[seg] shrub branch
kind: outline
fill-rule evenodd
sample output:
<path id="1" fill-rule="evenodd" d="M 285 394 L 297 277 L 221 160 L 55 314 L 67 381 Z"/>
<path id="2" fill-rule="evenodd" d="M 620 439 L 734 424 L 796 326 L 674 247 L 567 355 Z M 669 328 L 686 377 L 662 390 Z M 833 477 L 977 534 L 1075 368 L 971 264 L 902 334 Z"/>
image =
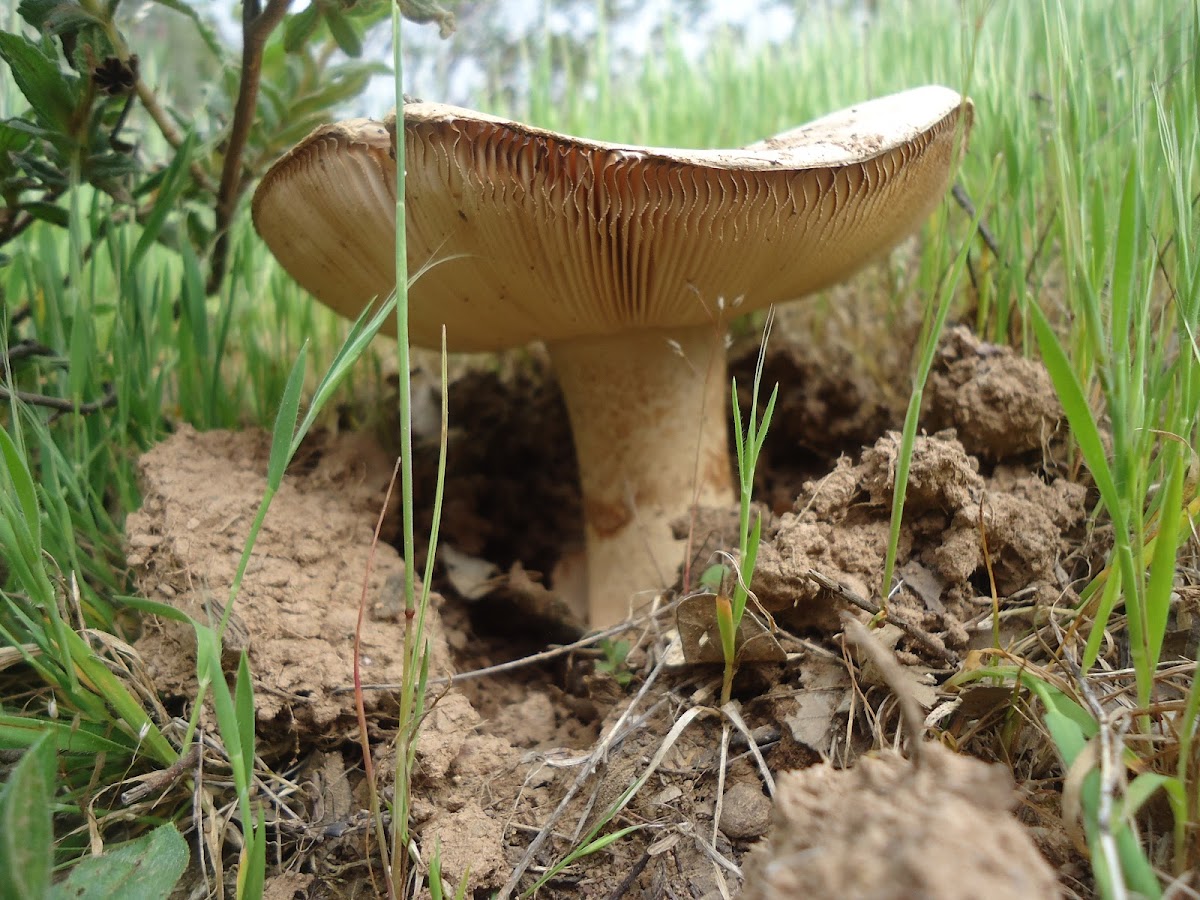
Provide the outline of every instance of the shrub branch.
<path id="1" fill-rule="evenodd" d="M 207 288 L 210 294 L 216 291 L 224 277 L 228 254 L 228 231 L 245 184 L 242 172 L 242 160 L 257 107 L 263 53 L 267 39 L 282 20 L 292 0 L 269 0 L 264 8 L 258 0 L 246 0 L 243 7 L 243 47 L 240 84 L 225 155 L 215 211 L 216 233 Z"/>

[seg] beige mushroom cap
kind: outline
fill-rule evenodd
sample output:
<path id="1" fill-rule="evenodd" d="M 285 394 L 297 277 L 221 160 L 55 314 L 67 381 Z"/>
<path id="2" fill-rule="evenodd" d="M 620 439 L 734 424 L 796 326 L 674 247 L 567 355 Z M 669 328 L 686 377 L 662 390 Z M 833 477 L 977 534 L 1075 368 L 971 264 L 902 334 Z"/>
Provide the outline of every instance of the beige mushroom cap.
<path id="1" fill-rule="evenodd" d="M 837 282 L 917 228 L 944 194 L 955 155 L 968 129 L 972 106 L 953 90 L 934 85 L 863 103 L 737 151 L 653 149 L 579 139 L 459 108 L 427 102 L 405 106 L 409 272 L 422 272 L 410 290 L 410 335 L 417 344 L 438 345 L 443 322 L 453 350 L 494 350 L 542 339 L 550 343 L 647 327 L 679 327 L 711 323 L 716 299 L 741 297 L 744 311 L 795 298 Z M 353 318 L 373 296 L 388 294 L 394 284 L 395 167 L 389 126 L 359 119 L 319 128 L 272 167 L 253 197 L 254 223 L 274 254 L 303 287 L 334 309 Z"/>
<path id="2" fill-rule="evenodd" d="M 405 106 L 406 198 L 410 334 L 414 343 L 437 346 L 444 324 L 452 350 L 495 350 L 538 340 L 546 342 L 563 390 L 578 455 L 588 557 L 588 618 L 595 627 L 620 621 L 634 602 L 670 582 L 684 552 L 670 525 L 694 504 L 722 505 L 733 500 L 725 407 L 728 398 L 720 300 L 748 311 L 802 296 L 840 280 L 917 228 L 942 197 L 970 125 L 971 103 L 947 88 L 927 87 L 864 103 L 758 144 L 726 151 L 653 149 L 583 140 L 458 108 L 424 102 Z M 319 128 L 269 170 L 253 198 L 254 224 L 284 267 L 317 298 L 350 318 L 394 287 L 395 191 L 394 124 L 357 120 Z"/>

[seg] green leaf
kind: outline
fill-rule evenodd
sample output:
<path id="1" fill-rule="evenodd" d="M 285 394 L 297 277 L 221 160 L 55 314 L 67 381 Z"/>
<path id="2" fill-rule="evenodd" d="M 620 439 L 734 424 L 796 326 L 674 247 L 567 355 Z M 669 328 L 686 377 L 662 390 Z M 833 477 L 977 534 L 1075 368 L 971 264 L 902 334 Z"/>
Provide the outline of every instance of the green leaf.
<path id="1" fill-rule="evenodd" d="M 238 873 L 238 896 L 248 898 L 262 898 L 265 887 L 266 844 L 263 811 L 259 805 L 250 833 L 251 837 L 242 856 L 242 865 Z"/>
<path id="2" fill-rule="evenodd" d="M 255 713 L 252 677 L 247 654 L 243 649 L 240 658 L 235 693 L 235 707 L 238 723 L 239 750 L 244 761 L 245 769 L 248 773 L 253 771 L 255 750 Z"/>
<path id="3" fill-rule="evenodd" d="M 731 406 L 735 429 L 735 446 L 739 476 L 745 471 L 745 458 L 747 439 L 747 435 L 743 428 L 738 395 L 736 378 L 731 378 Z"/>
<path id="4" fill-rule="evenodd" d="M 203 687 L 223 677 L 223 673 L 220 665 L 220 649 L 216 633 L 212 628 L 193 619 L 189 619 L 196 635 L 196 665 L 198 682 Z"/>
<path id="5" fill-rule="evenodd" d="M 645 825 L 631 825 L 601 836 L 572 852 L 567 858 L 570 863 L 600 851 L 629 835 L 644 829 Z"/>
<path id="6" fill-rule="evenodd" d="M 53 837 L 51 807 L 53 797 L 56 756 L 53 742 L 48 734 L 43 734 L 17 763 L 0 797 L 0 897 L 39 898 L 44 896 L 49 885 L 53 856 Z"/>
<path id="7" fill-rule="evenodd" d="M 40 31 L 46 19 L 55 7 L 59 4 L 62 0 L 21 0 L 17 8 L 18 13 L 34 28 Z"/>
<path id="8" fill-rule="evenodd" d="M 1146 771 L 1135 777 L 1126 788 L 1120 807 L 1120 815 L 1116 818 L 1126 820 L 1126 824 L 1133 824 L 1134 818 L 1143 805 L 1160 789 L 1181 799 L 1185 798 L 1186 791 L 1178 779 L 1158 773 Z"/>
<path id="9" fill-rule="evenodd" d="M 145 254 L 158 239 L 167 215 L 178 207 L 178 199 L 190 182 L 188 170 L 196 141 L 195 131 L 191 130 L 187 134 L 166 170 L 160 191 L 144 224 L 141 234 L 128 264 L 130 270 L 135 270 Z"/>
<path id="10" fill-rule="evenodd" d="M 116 152 L 105 152 L 89 156 L 84 162 L 83 171 L 88 180 L 95 185 L 106 181 L 137 173 L 139 169 L 137 161 L 128 154 Z"/>
<path id="11" fill-rule="evenodd" d="M 54 203 L 39 201 L 32 201 L 25 203 L 19 204 L 18 208 L 27 212 L 36 219 L 50 223 L 58 227 L 66 228 L 69 223 L 69 215 L 66 209 Z"/>
<path id="12" fill-rule="evenodd" d="M 69 652 L 74 671 L 120 718 L 129 729 L 130 735 L 136 737 L 143 752 L 163 765 L 169 765 L 176 761 L 178 754 L 167 741 L 162 733 L 149 717 L 141 702 L 134 697 L 124 683 L 113 674 L 84 638 L 70 629 L 63 629 L 63 642 Z M 80 703 L 84 694 L 73 698 Z"/>
<path id="13" fill-rule="evenodd" d="M 203 659 L 207 674 L 200 674 L 201 659 L 198 652 L 198 677 L 202 680 L 207 677 L 212 690 L 213 704 L 216 714 L 220 736 L 227 749 L 236 784 L 240 793 L 243 785 L 248 784 L 248 774 L 243 766 L 243 758 L 239 752 L 242 742 L 238 732 L 238 720 L 233 699 L 226 680 L 219 666 L 220 652 L 215 646 L 216 640 L 215 634 L 210 629 L 208 633 L 212 639 L 209 648 Z M 204 646 L 198 643 L 198 651 Z"/>
<path id="14" fill-rule="evenodd" d="M 362 52 L 362 40 L 356 24 L 342 15 L 336 9 L 330 8 L 326 10 L 325 18 L 333 38 L 343 53 L 352 58 L 358 58 Z"/>
<path id="15" fill-rule="evenodd" d="M 26 129 L 16 127 L 12 124 L 15 120 L 0 120 L 0 158 L 8 153 L 23 150 L 33 139 Z"/>
<path id="16" fill-rule="evenodd" d="M 439 27 L 439 35 L 444 39 L 452 35 L 455 30 L 455 16 L 432 0 L 399 0 L 399 5 L 403 16 L 411 21 L 422 24 L 437 23 Z"/>
<path id="17" fill-rule="evenodd" d="M 1111 315 L 1114 341 L 1112 348 L 1114 357 L 1124 369 L 1128 364 L 1129 337 L 1131 325 L 1131 304 L 1135 298 L 1134 281 L 1135 271 L 1140 254 L 1141 215 L 1138 200 L 1138 168 L 1135 160 L 1128 164 L 1122 195 L 1114 252 L 1110 291 Z M 1107 242 L 1102 239 L 1099 246 L 1104 247 Z"/>
<path id="18" fill-rule="evenodd" d="M 1101 888 L 1101 895 L 1110 895 L 1112 877 L 1122 877 L 1127 885 L 1147 897 L 1158 897 L 1162 894 L 1156 877 L 1136 836 L 1126 824 L 1116 828 L 1120 872 L 1110 872 L 1102 865 L 1097 865 L 1100 856 L 1096 853 L 1097 815 L 1100 774 L 1094 770 L 1085 775 L 1081 793 L 1088 842 L 1093 851 L 1093 871 Z M 1043 718 L 1062 759 L 1064 769 L 1070 769 L 1096 730 L 1096 723 L 1084 710 L 1056 689 L 1036 680 L 1027 682 L 1046 706 Z M 1136 803 L 1143 802 L 1148 793 L 1165 783 L 1145 781 L 1127 795 Z M 1080 719 L 1087 716 L 1086 724 Z"/>
<path id="19" fill-rule="evenodd" d="M 125 605 L 142 612 L 185 624 L 191 624 L 193 619 L 176 607 L 142 598 L 130 596 L 116 598 Z"/>
<path id="20" fill-rule="evenodd" d="M 1109 513 L 1115 517 L 1121 514 L 1120 496 L 1107 460 L 1104 445 L 1084 392 L 1065 351 L 1041 309 L 1036 303 L 1029 303 L 1027 309 L 1033 323 L 1043 361 L 1050 375 L 1072 431 Z"/>
<path id="21" fill-rule="evenodd" d="M 779 391 L 778 382 L 774 387 L 756 430 L 754 441 L 754 459 L 756 460 L 760 453 L 771 423 Z"/>
<path id="22" fill-rule="evenodd" d="M 38 718 L 0 713 L 0 749 L 15 749 L 33 746 L 44 735 L 52 736 L 59 752 L 67 754 L 92 755 L 111 753 L 121 756 L 128 754 L 131 748 L 110 738 L 110 734 L 123 735 L 105 726 L 79 722 Z"/>
<path id="23" fill-rule="evenodd" d="M 1145 600 L 1147 658 L 1156 666 L 1160 658 L 1171 606 L 1171 595 L 1175 586 L 1177 552 L 1180 546 L 1183 494 L 1187 460 L 1177 451 L 1166 455 L 1171 464 L 1166 480 L 1166 491 L 1159 512 L 1160 527 L 1156 537 Z"/>
<path id="24" fill-rule="evenodd" d="M 442 882 L 442 878 L 440 854 L 440 840 L 436 845 L 429 866 L 428 884 L 431 900 L 443 900 L 444 892 Z"/>
<path id="25" fill-rule="evenodd" d="M 58 132 L 44 127 L 26 118 L 16 117 L 5 120 L 5 124 L 13 130 L 27 134 L 31 137 L 51 141 L 60 136 Z"/>
<path id="26" fill-rule="evenodd" d="M 300 396 L 302 390 L 309 342 L 305 341 L 289 374 L 273 429 L 267 479 L 269 488 L 274 492 L 281 485 L 285 470 L 293 452 L 293 443 L 297 424 Z"/>
<path id="27" fill-rule="evenodd" d="M 284 47 L 287 53 L 295 53 L 310 39 L 320 23 L 320 7 L 313 3 L 299 13 L 288 17 L 284 25 Z"/>
<path id="28" fill-rule="evenodd" d="M 41 548 L 40 521 L 40 513 L 34 484 L 31 475 L 15 442 L 5 429 L 0 428 L 0 456 L 4 461 L 7 477 L 2 484 L 6 493 L 11 492 L 15 497 L 24 521 L 23 532 L 28 534 L 35 548 Z"/>
<path id="29" fill-rule="evenodd" d="M 189 861 L 188 845 L 174 825 L 168 823 L 133 841 L 98 857 L 86 858 L 75 866 L 66 880 L 55 887 L 50 896 L 56 900 L 154 900 L 168 896 L 181 877 Z"/>
<path id="30" fill-rule="evenodd" d="M 1082 664 L 1084 671 L 1089 671 L 1096 661 L 1108 636 L 1107 625 L 1118 600 L 1121 585 L 1120 579 L 1111 572 L 1109 577 L 1103 581 L 1103 588 L 1085 646 Z M 1089 595 L 1085 590 L 1083 599 L 1089 603 Z M 1101 581 L 1097 579 L 1090 584 L 1097 585 Z"/>
<path id="31" fill-rule="evenodd" d="M 728 569 L 724 564 L 716 563 L 709 566 L 701 575 L 699 581 L 700 585 L 706 588 L 712 593 L 719 593 L 722 589 Z"/>
<path id="32" fill-rule="evenodd" d="M 1082 743 L 1094 737 L 1098 731 L 1098 725 L 1090 713 L 1080 704 L 1057 689 L 1031 676 L 1022 678 L 1023 682 L 1037 693 L 1050 712 L 1068 722 L 1080 733 Z M 1067 763 L 1071 763 L 1075 760 L 1073 754 Z"/>
<path id="33" fill-rule="evenodd" d="M 1123 827 L 1117 832 L 1118 856 L 1127 887 L 1131 889 L 1130 894 L 1154 900 L 1163 896 L 1163 892 L 1154 868 L 1147 856 L 1136 834 L 1129 827 Z"/>
<path id="34" fill-rule="evenodd" d="M 716 594 L 714 598 L 715 617 L 717 621 L 723 656 L 727 672 L 735 664 L 736 654 L 736 625 L 731 599 L 722 594 Z"/>
<path id="35" fill-rule="evenodd" d="M 294 136 L 294 131 L 304 128 L 309 130 L 326 117 L 331 107 L 361 93 L 372 76 L 386 73 L 386 68 L 374 63 L 356 63 L 342 67 L 327 77 L 320 88 L 298 97 L 289 95 L 285 98 L 288 104 L 282 116 L 285 127 L 280 129 L 280 133 L 272 135 L 272 142 L 278 146 L 287 146 Z M 302 126 L 295 121 L 299 119 L 307 119 Z"/>
<path id="36" fill-rule="evenodd" d="M 733 605 L 734 623 L 735 627 L 740 624 L 748 598 L 748 590 L 750 589 L 756 565 L 757 555 L 761 541 L 762 525 L 762 517 L 759 513 L 748 537 L 745 555 L 742 561 L 740 571 L 741 577 L 732 597 Z"/>
<path id="37" fill-rule="evenodd" d="M 23 152 L 15 155 L 18 165 L 42 182 L 41 188 L 65 188 L 68 180 L 67 172 L 55 164 L 47 162 L 37 156 L 32 152 Z M 59 132 L 47 137 L 56 147 L 65 140 Z"/>
<path id="38" fill-rule="evenodd" d="M 42 123 L 59 131 L 66 131 L 74 112 L 75 100 L 72 85 L 59 68 L 57 61 L 47 56 L 38 45 L 21 35 L 0 31 L 0 56 L 10 67 L 14 81 Z"/>
<path id="39" fill-rule="evenodd" d="M 244 690 L 241 684 L 237 685 L 238 696 L 235 700 L 221 666 L 220 638 L 215 630 L 193 620 L 193 627 L 197 637 L 197 676 L 201 687 L 210 686 L 220 735 L 228 754 L 246 829 L 250 828 L 249 788 L 253 769 L 253 714 L 251 693 L 250 735 L 243 735 L 243 718 Z M 248 745 L 252 750 L 248 760 L 244 751 Z M 239 669 L 248 669 L 243 656 L 243 662 Z"/>
<path id="40" fill-rule="evenodd" d="M 63 2 L 54 6 L 42 21 L 41 30 L 48 34 L 55 35 L 69 34 L 77 31 L 84 26 L 98 25 L 102 27 L 104 23 L 90 13 L 77 3 Z"/>

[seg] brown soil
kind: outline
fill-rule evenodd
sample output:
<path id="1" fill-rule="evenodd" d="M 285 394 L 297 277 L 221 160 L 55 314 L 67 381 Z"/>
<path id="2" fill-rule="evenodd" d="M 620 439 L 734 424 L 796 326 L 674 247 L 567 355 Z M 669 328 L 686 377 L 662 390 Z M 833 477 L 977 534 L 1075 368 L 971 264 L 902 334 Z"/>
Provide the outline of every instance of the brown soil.
<path id="1" fill-rule="evenodd" d="M 255 677 L 257 713 L 267 741 L 340 741 L 354 726 L 353 696 L 338 692 L 352 683 L 349 668 L 364 576 L 370 563 L 371 574 L 366 586 L 370 623 L 363 631 L 362 655 L 365 680 L 398 683 L 402 673 L 403 622 L 397 583 L 404 565 L 391 545 L 372 545 L 372 533 L 391 470 L 390 461 L 367 438 L 353 436 L 307 449 L 280 490 L 260 531 L 224 641 L 226 672 L 235 672 L 240 649 L 248 647 Z M 202 623 L 217 625 L 266 485 L 269 436 L 259 433 L 197 432 L 186 426 L 141 459 L 144 506 L 127 520 L 129 560 L 144 596 L 173 605 Z M 166 696 L 184 699 L 196 694 L 195 638 L 190 626 L 153 618 L 138 643 L 153 681 Z M 436 620 L 433 627 L 434 674 L 449 673 L 449 656 Z M 389 694 L 368 694 L 367 707 L 378 715 L 388 710 Z"/>
<path id="2" fill-rule="evenodd" d="M 797 897 L 924 898 L 943 900 L 965 897 L 986 897 L 1005 900 L 1054 897 L 1058 893 L 1054 872 L 1038 852 L 1029 834 L 1008 811 L 1018 802 L 1008 773 L 1001 767 L 951 753 L 937 744 L 925 745 L 915 765 L 893 751 L 860 760 L 852 769 L 838 769 L 826 762 L 781 776 L 770 837 L 749 855 L 743 900 L 790 900 Z"/>
<path id="3" fill-rule="evenodd" d="M 746 736 L 713 711 L 720 673 L 693 660 L 710 621 L 704 602 L 664 606 L 625 635 L 632 649 L 614 673 L 596 647 L 430 692 L 438 699 L 423 728 L 412 816 L 425 860 L 437 845 L 448 884 L 468 880 L 468 896 L 488 896 L 519 866 L 527 889 L 619 804 L 613 824 L 633 833 L 551 876 L 539 896 L 716 897 L 747 882 L 747 896 L 1051 896 L 1080 871 L 1055 804 L 1034 785 L 1062 774 L 1018 729 L 1001 750 L 978 735 L 1005 698 L 947 687 L 974 647 L 991 646 L 996 608 L 1003 642 L 1022 636 L 1044 607 L 1068 602 L 1086 506 L 1085 489 L 1060 477 L 1051 463 L 1060 413 L 1041 368 L 956 329 L 943 343 L 923 420 L 933 431 L 917 437 L 886 624 L 875 635 L 904 662 L 905 686 L 929 714 L 926 731 L 990 757 L 1011 754 L 1009 773 L 926 745 L 916 768 L 890 749 L 900 740 L 893 687 L 841 643 L 840 611 L 879 606 L 904 399 L 887 382 L 836 362 L 852 358 L 839 344 L 774 338 L 766 378 L 781 382 L 781 397 L 760 477 L 767 519 L 754 587 L 762 604 L 755 640 L 734 685 L 737 708 L 779 790 L 773 805 Z M 363 681 L 377 768 L 387 773 L 397 694 L 374 685 L 399 683 L 404 624 L 397 583 L 404 564 L 389 542 L 371 543 L 393 461 L 363 434 L 311 436 L 271 505 L 234 610 L 227 646 L 248 649 L 255 682 L 262 763 L 298 789 L 272 801 L 272 898 L 370 895 L 365 802 L 351 687 L 354 631 L 366 580 L 367 615 L 362 632 Z M 580 633 L 550 587 L 578 552 L 578 507 L 562 401 L 536 355 L 509 365 L 509 373 L 471 372 L 454 383 L 449 479 L 434 603 L 432 678 L 522 658 Z M 141 591 L 206 623 L 217 619 L 265 486 L 268 440 L 263 434 L 198 433 L 183 429 L 142 458 L 145 507 L 129 520 L 129 559 Z M 187 626 L 150 618 L 138 645 L 160 690 L 181 714 L 195 691 L 194 637 Z M 696 520 L 697 564 L 734 543 L 732 510 L 706 510 Z M 733 360 L 740 385 L 750 384 L 752 351 Z M 424 447 L 416 481 L 429 484 L 434 450 Z M 1018 801 L 1034 832 L 1009 814 Z M 646 782 L 622 805 L 623 794 L 643 776 Z"/>

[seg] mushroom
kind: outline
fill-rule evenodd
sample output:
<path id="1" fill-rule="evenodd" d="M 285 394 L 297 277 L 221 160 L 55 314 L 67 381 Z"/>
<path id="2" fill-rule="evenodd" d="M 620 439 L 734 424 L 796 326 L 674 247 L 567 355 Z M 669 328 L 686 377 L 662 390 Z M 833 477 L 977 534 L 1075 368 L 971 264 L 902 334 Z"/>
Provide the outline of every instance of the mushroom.
<path id="1" fill-rule="evenodd" d="M 622 620 L 637 593 L 662 588 L 673 576 L 682 552 L 670 524 L 695 505 L 725 505 L 733 500 L 728 444 L 724 328 L 727 317 L 806 295 L 843 279 L 915 230 L 943 197 L 972 120 L 971 103 L 949 88 L 928 86 L 860 104 L 762 142 L 734 150 L 655 149 L 586 140 L 447 105 L 415 102 L 404 107 L 408 265 L 418 276 L 409 289 L 410 338 L 416 345 L 438 347 L 444 323 L 451 351 L 493 351 L 543 340 L 557 371 L 574 433 L 585 515 L 590 625 L 600 627 Z M 255 227 L 283 266 L 310 294 L 351 318 L 394 287 L 395 123 L 357 119 L 318 128 L 277 162 L 262 180 L 252 201 Z"/>

